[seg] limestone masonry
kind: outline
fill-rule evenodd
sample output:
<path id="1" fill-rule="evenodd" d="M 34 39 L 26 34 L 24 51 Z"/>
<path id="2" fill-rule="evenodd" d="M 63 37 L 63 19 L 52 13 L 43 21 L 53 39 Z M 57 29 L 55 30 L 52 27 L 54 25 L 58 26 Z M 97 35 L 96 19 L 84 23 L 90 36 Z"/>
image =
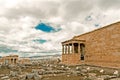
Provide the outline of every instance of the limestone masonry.
<path id="1" fill-rule="evenodd" d="M 31 63 L 29 58 L 21 58 L 17 55 L 8 55 L 10 56 L 5 56 L 1 58 L 0 59 L 0 64 L 10 64 L 14 65 L 19 64 L 30 64 Z"/>
<path id="2" fill-rule="evenodd" d="M 112 24 L 101 28 L 87 33 L 81 35 L 75 36 L 71 39 L 66 41 L 62 42 L 62 63 L 65 64 L 73 65 L 84 64 L 100 66 L 111 67 L 120 67 L 120 22 L 118 22 L 113 24 Z"/>

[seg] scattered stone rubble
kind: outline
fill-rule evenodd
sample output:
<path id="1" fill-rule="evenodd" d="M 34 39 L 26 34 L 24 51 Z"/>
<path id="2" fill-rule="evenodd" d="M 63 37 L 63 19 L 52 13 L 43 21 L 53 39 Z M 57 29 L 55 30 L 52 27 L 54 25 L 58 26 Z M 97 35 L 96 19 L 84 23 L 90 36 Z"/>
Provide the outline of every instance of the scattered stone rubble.
<path id="1" fill-rule="evenodd" d="M 120 72 L 119 74 L 120 70 L 119 69 L 115 69 L 100 67 L 92 66 L 84 65 L 72 66 L 68 66 L 60 64 L 48 64 L 50 63 L 42 64 L 38 63 L 37 65 L 32 65 L 34 64 L 28 65 L 6 65 L 6 69 L 7 68 L 11 71 L 8 73 L 4 74 L 0 74 L 0 80 L 46 80 L 45 77 L 48 76 L 53 76 L 66 75 L 67 77 L 74 76 L 79 76 L 83 79 L 81 80 L 120 80 Z M 5 65 L 0 65 L 0 70 L 3 67 L 5 67 Z M 23 71 L 28 69 L 30 69 L 29 72 L 25 71 L 27 72 Z"/>

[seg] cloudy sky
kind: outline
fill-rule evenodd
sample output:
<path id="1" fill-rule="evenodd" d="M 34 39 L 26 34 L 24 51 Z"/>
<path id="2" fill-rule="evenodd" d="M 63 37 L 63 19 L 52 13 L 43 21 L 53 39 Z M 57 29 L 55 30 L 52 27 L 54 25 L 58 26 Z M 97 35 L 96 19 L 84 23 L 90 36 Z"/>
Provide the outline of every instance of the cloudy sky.
<path id="1" fill-rule="evenodd" d="M 57 54 L 61 54 L 61 42 L 71 38 L 76 35 L 79 35 L 84 33 L 104 26 L 115 22 L 120 21 L 120 0 L 89 0 L 91 1 L 85 0 L 0 0 L 0 56 L 2 56 L 10 54 L 18 54 L 21 56 L 29 56 L 46 55 Z"/>

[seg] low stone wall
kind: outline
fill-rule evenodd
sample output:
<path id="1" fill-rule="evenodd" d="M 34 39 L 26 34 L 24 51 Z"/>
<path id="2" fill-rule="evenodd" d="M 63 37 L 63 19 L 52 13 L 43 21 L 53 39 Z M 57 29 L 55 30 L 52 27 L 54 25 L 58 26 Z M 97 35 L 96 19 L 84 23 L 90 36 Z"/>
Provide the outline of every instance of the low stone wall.
<path id="1" fill-rule="evenodd" d="M 74 54 L 63 54 L 62 57 L 62 62 L 63 64 L 67 64 L 71 65 L 80 64 L 80 54 L 76 54 L 78 53 Z"/>
<path id="2" fill-rule="evenodd" d="M 72 65 L 79 65 L 84 64 L 93 65 L 107 67 L 120 68 L 120 59 L 119 61 L 120 57 L 119 55 L 99 55 L 85 56 L 85 60 L 83 61 L 80 60 L 80 54 L 63 54 L 62 57 L 62 62 L 63 64 Z M 88 57 L 90 58 L 87 58 Z"/>

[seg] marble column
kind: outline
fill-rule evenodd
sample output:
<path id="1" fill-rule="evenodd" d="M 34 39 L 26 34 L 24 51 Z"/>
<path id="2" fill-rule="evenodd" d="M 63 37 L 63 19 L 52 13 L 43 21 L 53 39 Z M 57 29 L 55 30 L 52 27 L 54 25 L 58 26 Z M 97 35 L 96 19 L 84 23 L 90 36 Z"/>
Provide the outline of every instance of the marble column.
<path id="1" fill-rule="evenodd" d="M 68 44 L 68 54 L 70 54 L 70 44 Z"/>
<path id="2" fill-rule="evenodd" d="M 80 55 L 80 43 L 78 43 L 78 52 Z"/>
<path id="3" fill-rule="evenodd" d="M 72 44 L 70 47 L 70 53 L 72 53 Z"/>
<path id="4" fill-rule="evenodd" d="M 74 55 L 74 43 L 72 43 L 72 52 Z"/>
<path id="5" fill-rule="evenodd" d="M 68 54 L 68 44 L 66 45 L 67 49 L 66 53 Z"/>
<path id="6" fill-rule="evenodd" d="M 67 54 L 67 45 L 65 45 L 65 54 Z"/>
<path id="7" fill-rule="evenodd" d="M 62 54 L 66 53 L 64 51 L 64 45 L 62 45 Z"/>

